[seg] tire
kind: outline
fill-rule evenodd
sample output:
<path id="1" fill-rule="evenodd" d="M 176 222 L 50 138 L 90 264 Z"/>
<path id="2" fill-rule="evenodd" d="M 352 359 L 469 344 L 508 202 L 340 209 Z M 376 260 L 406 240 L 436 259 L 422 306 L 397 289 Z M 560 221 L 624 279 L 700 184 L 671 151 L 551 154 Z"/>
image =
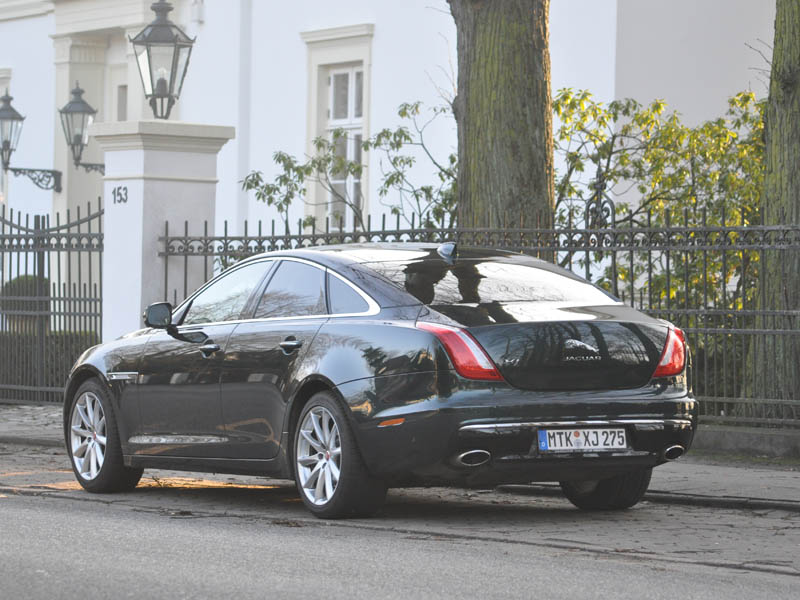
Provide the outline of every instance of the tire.
<path id="1" fill-rule="evenodd" d="M 596 481 L 561 481 L 560 485 L 564 494 L 571 503 L 582 510 L 622 510 L 632 507 L 642 499 L 649 485 L 652 473 L 652 468 L 641 468 L 607 479 Z"/>
<path id="2" fill-rule="evenodd" d="M 325 391 L 313 395 L 303 409 L 294 432 L 293 454 L 295 481 L 302 500 L 310 512 L 319 518 L 328 519 L 370 515 L 383 505 L 388 486 L 369 475 L 357 446 L 352 429 L 345 413 L 333 393 Z"/>
<path id="3" fill-rule="evenodd" d="M 114 410 L 107 390 L 96 379 L 90 379 L 81 385 L 71 400 L 68 415 L 64 425 L 65 441 L 71 464 L 77 480 L 84 489 L 93 493 L 110 493 L 131 491 L 137 486 L 144 469 L 129 468 L 124 465 L 119 435 Z"/>

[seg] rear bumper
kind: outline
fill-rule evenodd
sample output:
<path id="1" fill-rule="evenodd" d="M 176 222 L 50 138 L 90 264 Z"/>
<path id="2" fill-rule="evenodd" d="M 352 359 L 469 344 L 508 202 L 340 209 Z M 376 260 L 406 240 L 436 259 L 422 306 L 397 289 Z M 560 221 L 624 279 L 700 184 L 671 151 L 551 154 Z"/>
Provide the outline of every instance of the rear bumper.
<path id="1" fill-rule="evenodd" d="M 606 393 L 553 394 L 519 391 L 502 386 L 470 383 L 468 387 L 446 397 L 438 396 L 413 399 L 371 414 L 355 413 L 354 418 L 362 455 L 371 472 L 395 485 L 435 484 L 488 485 L 507 483 L 605 478 L 636 467 L 653 467 L 666 461 L 663 455 L 665 448 L 678 445 L 687 451 L 691 446 L 697 424 L 697 403 L 686 391 L 676 388 L 644 388 Z M 625 449 L 579 453 L 549 453 L 538 451 L 538 433 L 540 429 L 598 427 L 625 427 L 629 447 Z M 489 452 L 489 461 L 478 466 L 467 466 L 458 461 L 459 455 L 472 450 Z M 355 393 L 354 383 L 339 389 L 352 405 L 365 395 Z M 389 419 L 403 423 L 391 426 L 379 426 Z M 373 398 L 375 391 L 361 390 Z"/>

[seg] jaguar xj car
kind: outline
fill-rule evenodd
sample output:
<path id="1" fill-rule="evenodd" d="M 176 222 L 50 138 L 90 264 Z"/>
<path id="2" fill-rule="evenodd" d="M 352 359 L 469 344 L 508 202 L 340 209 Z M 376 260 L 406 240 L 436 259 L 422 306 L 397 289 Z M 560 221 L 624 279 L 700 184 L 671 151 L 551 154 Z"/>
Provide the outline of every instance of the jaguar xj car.
<path id="1" fill-rule="evenodd" d="M 690 447 L 697 424 L 697 405 L 690 390 L 690 355 L 681 329 L 636 311 L 594 285 L 550 263 L 521 254 L 444 244 L 401 244 L 354 244 L 262 254 L 245 260 L 219 274 L 176 307 L 164 302 L 147 307 L 143 329 L 87 350 L 76 363 L 67 382 L 64 406 L 65 441 L 77 480 L 89 492 L 117 492 L 135 489 L 145 468 L 257 475 L 294 480 L 301 499 L 316 517 L 331 518 L 369 514 L 380 507 L 390 487 L 430 485 L 479 486 L 557 480 L 571 503 L 586 511 L 630 508 L 644 496 L 654 467 L 681 456 Z"/>

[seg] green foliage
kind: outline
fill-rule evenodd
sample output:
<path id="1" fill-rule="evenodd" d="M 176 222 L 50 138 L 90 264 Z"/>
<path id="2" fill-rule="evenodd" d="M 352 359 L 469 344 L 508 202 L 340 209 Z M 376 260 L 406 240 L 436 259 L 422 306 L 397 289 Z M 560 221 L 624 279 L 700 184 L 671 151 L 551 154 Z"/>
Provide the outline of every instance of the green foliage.
<path id="1" fill-rule="evenodd" d="M 555 137 L 558 153 L 562 154 L 566 167 L 556 180 L 558 217 L 561 225 L 582 216 L 583 203 L 575 204 L 570 199 L 588 199 L 599 193 L 612 193 L 616 198 L 616 225 L 663 227 L 669 225 L 690 228 L 702 225 L 745 225 L 759 222 L 761 190 L 763 183 L 763 105 L 748 91 L 731 97 L 726 115 L 693 127 L 682 123 L 678 113 L 668 112 L 665 102 L 657 100 L 646 106 L 629 99 L 604 104 L 595 100 L 589 92 L 562 89 L 554 99 L 554 111 L 560 122 Z M 753 301 L 758 256 L 753 253 L 698 252 L 670 264 L 668 286 L 666 255 L 660 252 L 637 253 L 633 262 L 607 269 L 600 283 L 616 293 L 619 282 L 637 281 L 647 272 L 651 272 L 650 289 L 644 292 L 657 303 L 698 306 L 711 305 L 736 308 Z M 727 238 L 735 242 L 736 233 Z"/>
<path id="2" fill-rule="evenodd" d="M 19 300 L 19 298 L 31 298 L 35 297 L 50 298 L 50 284 L 47 278 L 34 275 L 20 275 L 5 283 L 0 290 L 0 311 L 6 312 L 13 311 L 37 311 L 46 310 L 47 299 L 34 304 L 34 300 Z"/>
<path id="3" fill-rule="evenodd" d="M 619 214 L 642 225 L 649 210 L 664 223 L 668 217 L 674 222 L 682 219 L 685 208 L 699 215 L 706 208 L 711 223 L 719 223 L 723 214 L 737 222 L 752 222 L 758 211 L 763 178 L 763 102 L 758 102 L 752 92 L 743 92 L 731 97 L 726 115 L 693 127 L 682 123 L 678 112 L 668 113 L 664 100 L 656 100 L 645 106 L 629 98 L 606 104 L 596 101 L 588 91 L 561 89 L 554 99 L 554 112 L 560 123 L 555 133 L 556 153 L 563 157 L 566 167 L 556 180 L 557 210 L 565 212 L 570 199 L 586 199 L 597 193 L 598 186 L 616 196 Z"/>
<path id="4" fill-rule="evenodd" d="M 25 386 L 42 385 L 46 387 L 59 388 L 64 386 L 71 368 L 83 351 L 101 342 L 98 336 L 95 332 L 77 332 L 47 331 L 45 335 L 43 353 L 39 354 L 41 340 L 36 333 L 25 332 L 0 332 L 0 356 L 13 356 L 12 365 L 16 365 L 20 368 L 12 368 L 3 378 L 3 384 Z M 37 365 L 37 369 L 41 371 L 41 382 L 31 378 L 36 371 L 22 366 Z"/>
<path id="5" fill-rule="evenodd" d="M 341 146 L 348 141 L 347 131 L 343 129 L 332 130 L 330 139 L 323 137 L 318 137 L 313 140 L 314 155 L 303 162 L 284 152 L 278 151 L 272 157 L 279 169 L 278 174 L 272 182 L 265 181 L 262 171 L 254 171 L 247 175 L 241 184 L 245 191 L 254 191 L 257 200 L 265 202 L 269 206 L 275 206 L 288 226 L 288 209 L 295 200 L 311 204 L 307 197 L 307 185 L 318 183 L 332 200 L 314 203 L 328 205 L 336 202 L 344 204 L 352 210 L 356 226 L 365 229 L 365 222 L 363 215 L 363 195 L 359 193 L 357 197 L 352 197 L 346 186 L 344 190 L 339 186 L 334 185 L 334 181 L 349 178 L 360 179 L 364 168 L 360 161 L 349 160 L 341 153 Z M 362 150 L 366 150 L 366 144 L 362 144 Z"/>
<path id="6" fill-rule="evenodd" d="M 453 152 L 443 162 L 435 158 L 426 144 L 424 137 L 426 128 L 438 117 L 449 112 L 449 107 L 435 107 L 424 122 L 420 122 L 421 102 L 401 104 L 397 115 L 408 123 L 393 129 L 384 129 L 371 138 L 362 142 L 359 153 L 372 151 L 379 155 L 379 163 L 382 174 L 378 189 L 380 200 L 391 208 L 392 214 L 400 215 L 406 222 L 425 227 L 450 226 L 455 224 L 456 200 L 455 188 L 457 157 Z M 288 209 L 295 200 L 310 203 L 307 197 L 307 184 L 320 184 L 329 199 L 315 203 L 328 205 L 336 202 L 352 210 L 356 226 L 365 229 L 367 224 L 363 214 L 364 201 L 361 193 L 351 198 L 350 186 L 334 185 L 334 181 L 361 180 L 365 168 L 360 160 L 348 160 L 342 151 L 342 146 L 351 141 L 345 129 L 331 131 L 330 138 L 318 137 L 313 140 L 314 155 L 302 161 L 284 152 L 275 152 L 273 159 L 278 168 L 278 175 L 271 181 L 267 181 L 261 171 L 252 171 L 242 182 L 243 190 L 254 191 L 256 199 L 277 208 L 284 221 L 288 223 Z M 420 155 L 429 160 L 435 169 L 437 182 L 433 184 L 416 184 L 411 174 Z M 306 219 L 305 224 L 310 226 L 314 219 Z"/>
<path id="7" fill-rule="evenodd" d="M 398 117 L 410 123 L 393 129 L 384 129 L 370 139 L 365 145 L 366 149 L 381 152 L 380 164 L 383 177 L 378 188 L 379 197 L 385 202 L 393 197 L 399 199 L 399 203 L 389 203 L 392 214 L 399 215 L 408 224 L 431 228 L 443 226 L 450 227 L 455 225 L 457 205 L 456 200 L 457 154 L 452 152 L 443 161 L 434 156 L 425 141 L 425 130 L 441 115 L 451 116 L 451 107 L 441 106 L 432 108 L 425 120 L 421 120 L 421 102 L 402 104 L 398 110 Z M 420 156 L 428 160 L 435 170 L 435 183 L 419 184 L 414 181 L 412 171 Z"/>
<path id="8" fill-rule="evenodd" d="M 731 97 L 726 115 L 693 127 L 688 125 L 660 99 L 645 105 L 629 98 L 605 104 L 594 99 L 590 92 L 561 89 L 554 98 L 553 107 L 558 124 L 554 134 L 556 155 L 565 166 L 556 176 L 556 228 L 583 224 L 584 201 L 604 193 L 616 197 L 616 226 L 682 226 L 690 229 L 697 225 L 746 224 L 760 222 L 760 199 L 764 176 L 763 105 L 748 91 Z M 426 130 L 435 119 L 452 117 L 450 107 L 435 107 L 424 114 L 421 102 L 403 103 L 397 111 L 403 123 L 395 129 L 384 129 L 362 143 L 361 150 L 375 155 L 382 174 L 377 188 L 381 201 L 408 224 L 415 223 L 424 227 L 455 226 L 456 216 L 457 154 L 451 153 L 444 161 L 433 155 L 425 141 Z M 720 252 L 699 253 L 669 265 L 669 279 L 665 255 L 659 252 L 637 253 L 632 261 L 608 267 L 598 283 L 618 294 L 620 284 L 641 283 L 645 273 L 651 274 L 649 289 L 634 286 L 656 302 L 699 305 L 703 302 L 733 308 L 752 302 L 759 256 L 746 252 L 724 257 Z M 346 159 L 336 147 L 348 134 L 343 130 L 334 130 L 329 138 L 314 139 L 315 154 L 304 162 L 280 151 L 273 156 L 280 173 L 269 183 L 258 170 L 247 176 L 242 187 L 255 192 L 256 198 L 278 208 L 285 220 L 293 200 L 304 200 L 307 183 L 318 182 L 337 201 L 351 207 L 357 225 L 364 229 L 363 199 L 344 196 L 332 184 L 330 179 L 361 178 L 365 165 Z M 413 178 L 419 171 L 428 176 L 433 165 L 434 180 L 420 183 Z M 603 265 L 600 251 L 589 258 Z M 421 158 L 425 168 L 415 170 Z"/>

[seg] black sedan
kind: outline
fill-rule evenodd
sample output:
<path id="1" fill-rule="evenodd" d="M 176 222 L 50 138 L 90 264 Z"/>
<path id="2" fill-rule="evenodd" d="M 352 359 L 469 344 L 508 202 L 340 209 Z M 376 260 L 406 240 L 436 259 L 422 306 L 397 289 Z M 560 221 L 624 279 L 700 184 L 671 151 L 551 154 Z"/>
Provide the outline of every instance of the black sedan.
<path id="1" fill-rule="evenodd" d="M 568 500 L 582 509 L 621 509 L 636 505 L 647 489 L 653 467 L 679 457 L 690 447 L 697 424 L 697 404 L 690 391 L 689 354 L 681 329 L 632 309 L 594 285 L 545 261 L 507 252 L 457 247 L 450 244 L 360 244 L 270 253 L 247 259 L 217 276 L 175 308 L 166 303 L 150 305 L 145 315 L 146 328 L 84 352 L 73 369 L 65 391 L 64 436 L 78 482 L 91 493 L 133 490 L 146 468 L 263 475 L 294 480 L 304 503 L 316 516 L 329 518 L 371 513 L 382 504 L 388 487 L 422 485 L 489 486 L 504 483 L 559 481 Z"/>

